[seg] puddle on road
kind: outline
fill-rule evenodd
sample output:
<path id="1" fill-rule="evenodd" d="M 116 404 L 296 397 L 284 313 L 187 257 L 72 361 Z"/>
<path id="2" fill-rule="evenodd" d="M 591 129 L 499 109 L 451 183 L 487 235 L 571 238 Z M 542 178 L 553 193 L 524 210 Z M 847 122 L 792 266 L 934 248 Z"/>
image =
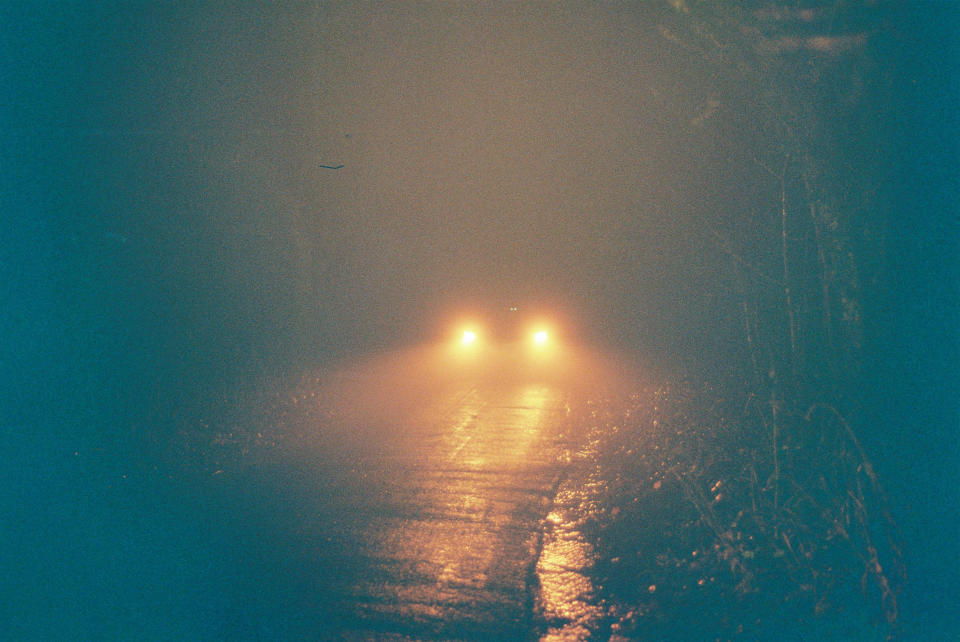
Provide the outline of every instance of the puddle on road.
<path id="1" fill-rule="evenodd" d="M 594 560 L 593 550 L 580 531 L 581 520 L 589 509 L 589 502 L 580 486 L 568 480 L 558 490 L 553 509 L 546 520 L 542 550 L 536 568 L 539 590 L 537 609 L 549 628 L 541 638 L 541 642 L 556 642 L 587 640 L 603 613 L 602 608 L 596 604 L 596 593 L 590 574 Z"/>
<path id="2" fill-rule="evenodd" d="M 578 451 L 565 454 L 568 475 L 557 488 L 551 510 L 544 521 L 541 552 L 535 568 L 539 587 L 536 602 L 537 616 L 547 631 L 540 636 L 540 642 L 578 642 L 591 639 L 598 631 L 609 614 L 603 606 L 592 578 L 596 554 L 583 530 L 585 523 L 600 510 L 605 485 L 595 464 L 599 442 L 595 434 L 585 435 Z"/>

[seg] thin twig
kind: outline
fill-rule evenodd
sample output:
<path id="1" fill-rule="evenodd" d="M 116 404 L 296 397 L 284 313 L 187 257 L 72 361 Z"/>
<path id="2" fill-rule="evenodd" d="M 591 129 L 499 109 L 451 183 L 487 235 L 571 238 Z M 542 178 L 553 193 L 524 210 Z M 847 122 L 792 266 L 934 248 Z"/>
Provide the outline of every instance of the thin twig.
<path id="1" fill-rule="evenodd" d="M 715 238 L 717 238 L 721 243 L 720 249 L 737 262 L 752 271 L 758 276 L 767 281 L 782 288 L 784 284 L 775 278 L 770 276 L 760 268 L 751 263 L 730 248 L 730 242 L 709 224 L 703 223 Z"/>

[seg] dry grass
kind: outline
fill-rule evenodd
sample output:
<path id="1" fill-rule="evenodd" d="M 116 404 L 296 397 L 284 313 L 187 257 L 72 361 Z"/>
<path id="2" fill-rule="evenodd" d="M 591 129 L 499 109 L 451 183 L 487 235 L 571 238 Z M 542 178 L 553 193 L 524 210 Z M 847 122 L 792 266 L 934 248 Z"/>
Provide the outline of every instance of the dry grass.
<path id="1" fill-rule="evenodd" d="M 847 420 L 829 405 L 815 405 L 802 414 L 778 407 L 777 448 L 774 452 L 770 410 L 749 399 L 746 407 L 710 389 L 682 385 L 592 404 L 583 411 L 593 434 L 596 474 L 605 482 L 597 485 L 601 510 L 588 530 L 597 550 L 596 580 L 613 616 L 612 630 L 622 636 L 650 639 L 816 639 L 884 640 L 896 636 L 898 616 L 897 596 L 904 577 L 897 531 L 875 473 Z"/>

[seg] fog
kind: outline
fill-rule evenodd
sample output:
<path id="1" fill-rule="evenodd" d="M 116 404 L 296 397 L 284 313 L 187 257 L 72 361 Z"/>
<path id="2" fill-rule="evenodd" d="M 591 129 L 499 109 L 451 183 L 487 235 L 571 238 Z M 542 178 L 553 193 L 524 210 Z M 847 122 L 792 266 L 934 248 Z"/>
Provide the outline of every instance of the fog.
<path id="1" fill-rule="evenodd" d="M 0 213 L 0 378 L 3 439 L 23 447 L 10 470 L 25 498 L 44 482 L 86 492 L 44 464 L 45 452 L 64 457 L 90 445 L 125 462 L 149 430 L 174 432 L 193 404 L 221 401 L 226 390 L 292 386 L 304 372 L 326 372 L 357 396 L 356 372 L 373 372 L 380 381 L 365 410 L 378 419 L 443 387 L 447 373 L 433 357 L 461 311 L 494 319 L 506 309 L 551 311 L 567 330 L 570 368 L 554 374 L 563 386 L 583 385 L 582 369 L 629 386 L 637 373 L 697 374 L 711 385 L 731 382 L 772 409 L 788 398 L 798 420 L 816 399 L 849 415 L 904 511 L 906 531 L 929 550 L 920 572 L 945 602 L 955 573 L 943 556 L 954 545 L 958 356 L 957 78 L 957 10 L 876 3 L 700 3 L 671 0 L 639 3 L 364 2 L 6 3 L 0 10 Z"/>
<path id="2" fill-rule="evenodd" d="M 686 3 L 603 4 L 343 3 L 152 4 L 5 8 L 4 54 L 11 93 L 4 110 L 6 208 L 18 221 L 3 248 L 11 313 L 5 319 L 7 368 L 29 375 L 18 406 L 26 410 L 46 399 L 39 383 L 52 374 L 65 378 L 78 403 L 112 407 L 117 398 L 155 395 L 171 382 L 188 390 L 202 382 L 295 369 L 366 352 L 419 343 L 435 333 L 440 312 L 463 306 L 484 309 L 547 304 L 575 320 L 584 340 L 672 364 L 692 364 L 744 351 L 742 276 L 777 284 L 779 219 L 781 187 L 793 215 L 802 216 L 811 187 L 776 177 L 802 162 L 786 150 L 785 135 L 801 139 L 837 200 L 848 204 L 868 238 L 904 239 L 922 211 L 941 211 L 948 197 L 921 189 L 935 160 L 904 173 L 895 163 L 922 157 L 908 138 L 888 136 L 889 128 L 911 122 L 924 145 L 942 141 L 932 158 L 948 158 L 936 114 L 923 108 L 941 76 L 913 74 L 925 52 L 915 13 L 854 8 L 829 20 L 822 11 L 730 10 L 730 16 L 757 30 L 757 52 L 746 55 L 698 40 Z M 921 298 L 911 281 L 949 265 L 951 231 L 934 226 L 911 241 L 868 257 L 864 282 L 881 294 L 864 303 L 878 312 L 901 292 Z M 803 84 L 802 104 L 748 79 L 777 64 Z M 914 318 L 897 318 L 867 340 L 899 337 Z M 925 239 L 949 239 L 931 256 Z M 796 241 L 808 242 L 815 230 L 796 229 Z"/>
<path id="3" fill-rule="evenodd" d="M 86 307 L 124 344 L 122 351 L 177 364 L 188 353 L 215 369 L 307 354 L 314 358 L 419 340 L 433 324 L 435 310 L 468 301 L 496 308 L 546 300 L 585 318 L 583 325 L 604 341 L 664 344 L 703 332 L 723 310 L 710 295 L 719 277 L 696 221 L 707 213 L 751 200 L 738 188 L 718 188 L 706 166 L 719 153 L 717 141 L 688 135 L 706 118 L 750 119 L 739 103 L 716 107 L 716 81 L 702 76 L 688 51 L 674 46 L 661 22 L 677 19 L 671 7 L 392 3 L 387 7 L 361 3 L 220 6 L 61 8 L 32 18 L 45 42 L 33 42 L 42 112 L 22 101 L 18 115 L 40 127 L 34 173 L 52 219 L 37 223 L 39 235 L 54 235 L 67 247 L 65 287 L 79 287 Z"/>

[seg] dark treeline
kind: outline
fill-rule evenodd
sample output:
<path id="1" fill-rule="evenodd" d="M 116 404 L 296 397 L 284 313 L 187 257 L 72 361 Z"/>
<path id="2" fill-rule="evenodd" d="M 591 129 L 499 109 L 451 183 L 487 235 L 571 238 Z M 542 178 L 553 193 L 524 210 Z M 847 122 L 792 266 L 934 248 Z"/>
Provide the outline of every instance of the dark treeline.
<path id="1" fill-rule="evenodd" d="M 790 498 L 785 482 L 800 490 L 814 469 L 789 471 L 791 452 L 823 447 L 826 425 L 842 426 L 851 442 L 834 453 L 837 462 L 851 456 L 850 471 L 868 471 L 858 482 L 856 473 L 834 490 L 841 503 L 863 486 L 873 486 L 874 497 L 857 499 L 864 532 L 889 530 L 886 542 L 865 535 L 860 545 L 867 568 L 879 557 L 873 576 L 881 586 L 903 581 L 899 555 L 905 550 L 909 599 L 920 601 L 945 593 L 958 568 L 947 560 L 958 522 L 956 488 L 943 485 L 957 461 L 957 338 L 958 228 L 955 202 L 956 130 L 948 105 L 957 99 L 957 83 L 947 72 L 956 65 L 956 10 L 930 6 L 895 9 L 858 3 L 811 3 L 807 6 L 744 4 L 736 8 L 708 3 L 681 3 L 670 40 L 714 69 L 715 84 L 705 92 L 703 118 L 689 131 L 689 151 L 713 149 L 718 175 L 731 165 L 739 170 L 724 180 L 744 205 L 741 209 L 700 207 L 704 251 L 714 253 L 728 304 L 724 328 L 740 327 L 715 363 L 703 362 L 708 380 L 729 382 L 737 370 L 743 402 L 771 444 L 766 462 L 771 519 Z M 896 621 L 895 588 L 881 590 L 889 618 Z"/>

